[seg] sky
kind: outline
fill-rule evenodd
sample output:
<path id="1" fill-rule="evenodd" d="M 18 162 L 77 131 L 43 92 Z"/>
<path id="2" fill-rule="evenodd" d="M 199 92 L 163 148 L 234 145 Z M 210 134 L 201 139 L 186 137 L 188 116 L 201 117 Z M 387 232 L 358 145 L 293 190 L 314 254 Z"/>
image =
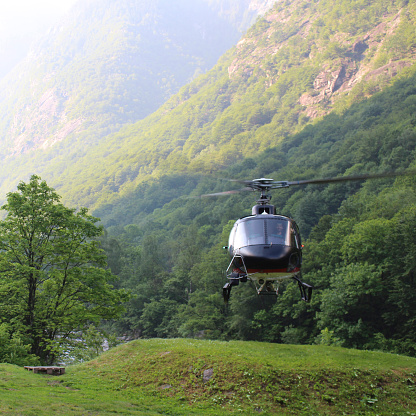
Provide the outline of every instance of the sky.
<path id="1" fill-rule="evenodd" d="M 31 42 L 39 36 L 47 32 L 49 28 L 55 24 L 79 0 L 0 0 L 0 78 L 13 68 L 28 52 Z"/>
<path id="2" fill-rule="evenodd" d="M 16 34 L 17 36 L 23 32 L 28 33 L 42 31 L 46 29 L 56 21 L 61 16 L 66 13 L 77 0 L 0 0 L 0 36 L 6 36 L 10 34 Z"/>

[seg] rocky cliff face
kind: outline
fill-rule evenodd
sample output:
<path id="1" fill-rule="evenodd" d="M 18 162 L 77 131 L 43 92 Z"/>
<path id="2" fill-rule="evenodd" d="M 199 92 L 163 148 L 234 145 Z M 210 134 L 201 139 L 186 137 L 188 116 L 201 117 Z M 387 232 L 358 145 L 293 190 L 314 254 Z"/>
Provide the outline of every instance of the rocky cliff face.
<path id="1" fill-rule="evenodd" d="M 319 73 L 313 83 L 313 91 L 302 95 L 299 101 L 305 108 L 304 113 L 313 118 L 328 113 L 339 96 L 350 92 L 354 86 L 363 81 L 374 84 L 371 93 L 375 92 L 388 82 L 388 80 L 394 77 L 404 68 L 413 64 L 416 56 L 413 52 L 399 60 L 392 61 L 377 67 L 377 58 L 382 55 L 386 40 L 393 36 L 398 28 L 401 20 L 401 12 L 378 25 L 356 40 L 349 39 L 345 36 L 340 36 L 339 40 L 345 50 L 344 56 L 336 59 L 329 63 L 324 62 Z M 330 105 L 322 105 L 326 100 Z"/>
<path id="2" fill-rule="evenodd" d="M 276 0 L 251 0 L 249 6 L 249 10 L 255 11 L 257 15 L 263 15 L 267 12 L 273 7 L 276 2 Z"/>
<path id="3" fill-rule="evenodd" d="M 316 74 L 310 89 L 299 98 L 299 102 L 303 107 L 303 113 L 312 119 L 326 114 L 333 110 L 335 102 L 341 97 L 349 94 L 354 87 L 363 81 L 367 84 L 367 92 L 362 93 L 369 96 L 378 91 L 402 70 L 415 62 L 416 52 L 414 48 L 403 49 L 394 53 L 389 50 L 390 46 L 409 22 L 403 22 L 404 11 L 393 9 L 382 16 L 382 21 L 364 33 L 356 33 L 328 30 L 328 35 L 318 40 L 316 34 L 322 17 L 315 8 L 307 6 L 303 1 L 285 2 L 286 6 L 278 5 L 264 17 L 262 24 L 263 30 L 255 33 L 249 32 L 236 46 L 236 57 L 228 69 L 230 78 L 237 77 L 248 79 L 252 76 L 263 77 L 268 87 L 279 81 L 283 74 L 293 69 L 293 52 L 298 53 L 296 65 L 300 67 L 313 67 Z M 291 68 L 286 66 L 285 61 L 286 56 L 291 56 Z"/>
<path id="4" fill-rule="evenodd" d="M 43 93 L 40 98 L 31 105 L 18 109 L 13 118 L 9 131 L 9 136 L 13 137 L 14 141 L 9 153 L 8 157 L 17 155 L 34 149 L 51 147 L 54 144 L 62 140 L 71 134 L 81 130 L 84 120 L 82 117 L 74 118 L 69 118 L 63 104 L 65 99 L 56 88 L 50 88 Z"/>

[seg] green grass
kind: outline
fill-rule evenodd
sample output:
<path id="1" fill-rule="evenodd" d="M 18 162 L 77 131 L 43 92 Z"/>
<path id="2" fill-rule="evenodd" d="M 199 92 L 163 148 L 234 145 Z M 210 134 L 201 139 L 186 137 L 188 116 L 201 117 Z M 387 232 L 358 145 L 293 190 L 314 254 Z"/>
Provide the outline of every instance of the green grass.
<path id="1" fill-rule="evenodd" d="M 18 367 L 4 364 L 0 365 L 0 415 L 185 415 L 328 415 L 416 415 L 416 359 L 397 355 L 322 346 L 283 345 L 252 342 L 227 342 L 178 339 L 173 340 L 153 339 L 135 341 L 118 347 L 87 363 L 67 367 L 65 376 L 50 376 L 34 374 Z"/>

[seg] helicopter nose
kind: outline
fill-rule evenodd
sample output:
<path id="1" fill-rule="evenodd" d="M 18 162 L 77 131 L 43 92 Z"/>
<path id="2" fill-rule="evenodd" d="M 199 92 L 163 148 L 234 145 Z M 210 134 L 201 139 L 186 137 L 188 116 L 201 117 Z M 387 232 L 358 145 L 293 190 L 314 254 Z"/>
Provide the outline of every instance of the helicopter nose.
<path id="1" fill-rule="evenodd" d="M 247 246 L 239 249 L 239 255 L 243 257 L 246 267 L 252 269 L 260 269 L 264 270 L 273 269 L 287 269 L 292 251 L 291 247 L 275 244 L 271 245 L 261 245 Z"/>

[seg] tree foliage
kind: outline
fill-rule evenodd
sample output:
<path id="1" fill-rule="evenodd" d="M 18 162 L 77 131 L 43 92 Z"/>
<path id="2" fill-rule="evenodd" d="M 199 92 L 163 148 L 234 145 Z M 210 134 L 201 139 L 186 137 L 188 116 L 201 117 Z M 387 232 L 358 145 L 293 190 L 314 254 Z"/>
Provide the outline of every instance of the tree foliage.
<path id="1" fill-rule="evenodd" d="M 97 322 L 103 318 L 116 318 L 121 312 L 120 302 L 124 299 L 123 291 L 113 290 L 111 283 L 115 278 L 106 267 L 105 253 L 100 249 L 96 239 L 102 232 L 101 228 L 96 226 L 97 219 L 89 215 L 86 209 L 75 210 L 67 208 L 59 202 L 60 198 L 57 193 L 38 177 L 33 175 L 28 183 L 20 182 L 17 191 L 8 194 L 7 203 L 1 208 L 7 212 L 6 218 L 0 222 L 0 288 L 2 295 L 0 302 L 1 322 L 9 324 L 12 336 L 20 335 L 26 344 L 30 344 L 30 353 L 36 355 L 43 362 L 52 362 L 59 350 L 59 345 L 75 331 L 92 322 Z"/>

